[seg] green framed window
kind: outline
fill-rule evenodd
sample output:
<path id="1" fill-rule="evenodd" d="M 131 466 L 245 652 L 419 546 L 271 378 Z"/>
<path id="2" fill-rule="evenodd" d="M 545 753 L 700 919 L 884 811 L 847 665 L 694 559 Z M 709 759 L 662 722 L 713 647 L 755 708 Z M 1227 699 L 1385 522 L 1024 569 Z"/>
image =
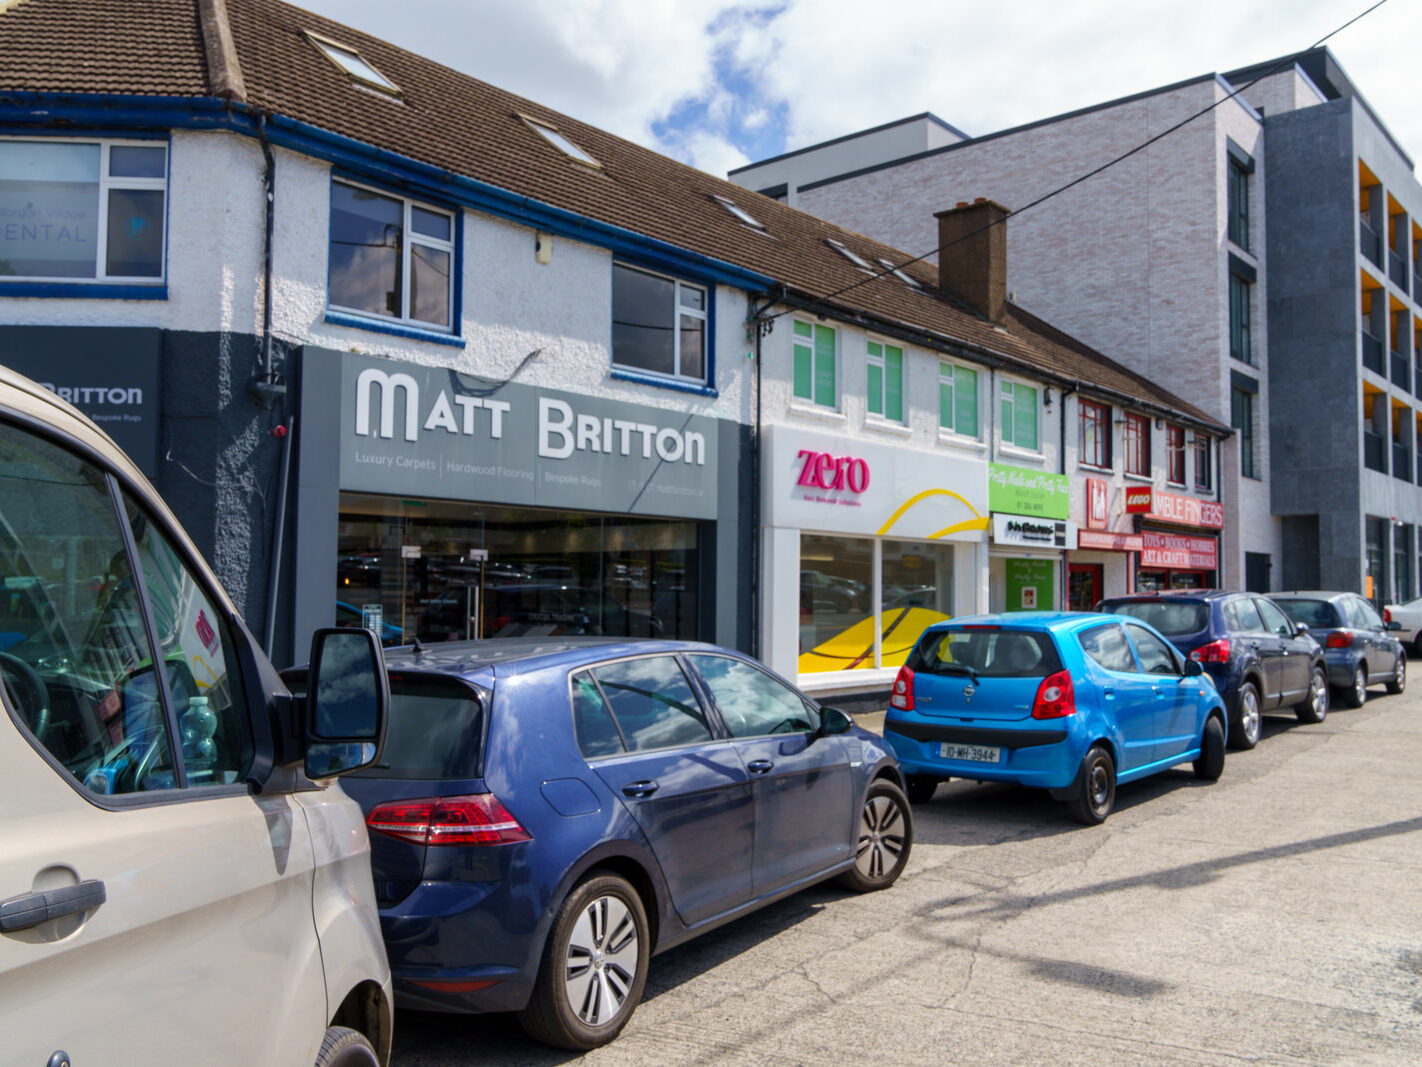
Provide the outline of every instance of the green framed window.
<path id="1" fill-rule="evenodd" d="M 1038 418 L 1038 389 L 1019 382 L 1003 381 L 1001 393 L 1001 434 L 1003 442 L 1034 451 L 1039 448 Z"/>
<path id="2" fill-rule="evenodd" d="M 837 407 L 837 330 L 824 324 L 794 320 L 793 393 L 795 398 L 809 401 L 817 405 L 833 409 Z"/>
<path id="3" fill-rule="evenodd" d="M 902 348 L 870 340 L 867 346 L 867 374 L 866 397 L 869 412 L 897 422 L 903 422 L 903 355 Z"/>
<path id="4" fill-rule="evenodd" d="M 939 424 L 941 428 L 969 437 L 978 438 L 978 374 L 976 370 L 948 363 L 939 363 Z"/>

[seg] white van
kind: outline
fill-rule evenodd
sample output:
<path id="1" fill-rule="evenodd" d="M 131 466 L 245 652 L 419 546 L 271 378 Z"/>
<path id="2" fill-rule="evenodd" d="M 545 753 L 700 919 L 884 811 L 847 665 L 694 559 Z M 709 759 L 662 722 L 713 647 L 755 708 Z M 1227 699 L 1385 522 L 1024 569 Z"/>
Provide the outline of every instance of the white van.
<path id="1" fill-rule="evenodd" d="M 375 761 L 383 742 L 388 685 L 376 635 L 356 629 L 319 631 L 313 641 L 311 699 L 294 702 L 173 516 L 122 451 L 82 414 L 32 382 L 0 367 L 0 978 L 0 1058 L 4 1063 L 96 1067 L 127 1064 L 350 1065 L 387 1063 L 393 1030 L 390 975 L 378 924 L 362 812 L 330 779 Z"/>

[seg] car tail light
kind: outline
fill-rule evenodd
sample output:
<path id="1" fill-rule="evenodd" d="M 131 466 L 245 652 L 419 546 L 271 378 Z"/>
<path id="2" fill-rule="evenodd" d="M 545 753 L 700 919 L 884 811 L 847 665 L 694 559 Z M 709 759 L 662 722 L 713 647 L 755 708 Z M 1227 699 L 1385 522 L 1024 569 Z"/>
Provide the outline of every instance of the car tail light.
<path id="1" fill-rule="evenodd" d="M 1325 648 L 1336 648 L 1343 649 L 1351 647 L 1354 642 L 1354 636 L 1351 632 L 1341 631 L 1336 631 L 1327 636 L 1325 644 Z"/>
<path id="2" fill-rule="evenodd" d="M 1221 638 L 1198 647 L 1189 654 L 1189 658 L 1200 663 L 1228 663 L 1230 656 L 1231 646 L 1228 638 Z"/>
<path id="3" fill-rule="evenodd" d="M 914 692 L 914 672 L 904 665 L 899 671 L 894 682 L 889 703 L 893 707 L 900 710 L 914 710 L 915 705 Z"/>
<path id="4" fill-rule="evenodd" d="M 1044 678 L 1039 686 L 1034 702 L 1032 713 L 1033 719 L 1050 719 L 1070 716 L 1076 713 L 1073 683 L 1068 671 L 1062 670 Z"/>
<path id="5" fill-rule="evenodd" d="M 1392 623 L 1392 615 L 1390 607 L 1383 607 L 1383 619 L 1385 623 Z"/>
<path id="6" fill-rule="evenodd" d="M 370 830 L 418 845 L 435 846 L 462 846 L 504 844 L 531 840 L 531 836 L 492 793 L 475 795 L 390 802 L 377 805 L 365 820 Z"/>

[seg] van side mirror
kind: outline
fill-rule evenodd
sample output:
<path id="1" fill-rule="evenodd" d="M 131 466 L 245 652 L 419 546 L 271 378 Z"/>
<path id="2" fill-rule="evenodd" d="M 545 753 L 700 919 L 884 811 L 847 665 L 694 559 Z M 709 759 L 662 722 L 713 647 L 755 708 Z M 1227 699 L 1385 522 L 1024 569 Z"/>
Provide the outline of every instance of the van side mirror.
<path id="1" fill-rule="evenodd" d="M 305 701 L 305 771 L 309 778 L 328 778 L 368 766 L 379 760 L 384 743 L 389 704 L 389 684 L 378 636 L 364 628 L 323 628 L 313 633 Z"/>
<path id="2" fill-rule="evenodd" d="M 1203 675 L 1205 672 L 1203 667 L 1199 661 L 1187 658 L 1184 665 L 1183 677 L 1197 677 Z"/>

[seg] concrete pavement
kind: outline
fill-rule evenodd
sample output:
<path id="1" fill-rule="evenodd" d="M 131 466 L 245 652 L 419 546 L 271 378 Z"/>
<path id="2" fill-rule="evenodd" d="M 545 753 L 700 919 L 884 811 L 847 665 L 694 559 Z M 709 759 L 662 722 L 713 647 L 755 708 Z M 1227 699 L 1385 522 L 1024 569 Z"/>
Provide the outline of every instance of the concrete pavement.
<path id="1" fill-rule="evenodd" d="M 1044 794 L 1006 787 L 950 782 L 916 812 L 917 841 L 908 871 L 892 890 L 860 898 L 829 888 L 813 889 L 654 959 L 644 1002 L 618 1042 L 585 1058 L 593 1064 L 932 1063 L 963 1061 L 994 1063 L 1422 1063 L 1422 689 L 1399 697 L 1374 696 L 1362 710 L 1337 710 L 1316 727 L 1272 716 L 1255 751 L 1229 754 L 1224 777 L 1215 784 L 1197 782 L 1186 768 L 1119 790 L 1117 810 L 1102 828 L 1079 828 Z M 396 1064 L 556 1064 L 577 1058 L 531 1046 L 510 1020 L 403 1014 L 397 1019 Z"/>

